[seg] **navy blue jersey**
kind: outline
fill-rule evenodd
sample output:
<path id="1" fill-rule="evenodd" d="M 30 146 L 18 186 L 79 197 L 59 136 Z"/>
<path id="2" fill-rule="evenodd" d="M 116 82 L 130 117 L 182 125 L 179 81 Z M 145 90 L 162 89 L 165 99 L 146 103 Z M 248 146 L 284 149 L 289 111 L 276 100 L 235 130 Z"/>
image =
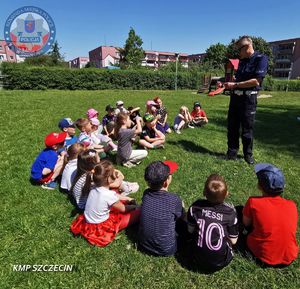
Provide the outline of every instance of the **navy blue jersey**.
<path id="1" fill-rule="evenodd" d="M 156 136 L 156 134 L 153 128 L 150 128 L 145 125 L 142 129 L 142 131 L 140 135 L 141 138 L 144 139 L 145 139 L 146 135 L 147 136 L 150 138 L 155 138 Z"/>
<path id="2" fill-rule="evenodd" d="M 206 200 L 198 200 L 192 204 L 188 211 L 187 217 L 189 230 L 193 229 L 193 244 L 194 252 L 193 257 L 196 263 L 206 267 L 223 267 L 231 261 L 233 255 L 230 243 L 228 238 L 238 238 L 238 229 L 236 212 L 233 206 L 225 203 L 217 204 L 213 204 Z"/>
<path id="3" fill-rule="evenodd" d="M 173 193 L 161 190 L 157 191 L 148 189 L 144 192 L 142 200 L 140 221 L 139 228 L 139 245 L 147 251 L 155 255 L 165 256 L 172 255 L 177 251 L 177 244 L 175 228 L 176 220 L 183 214 L 182 202 L 179 196 Z"/>
<path id="4" fill-rule="evenodd" d="M 258 52 L 254 52 L 249 58 L 245 58 L 240 60 L 239 64 L 238 69 L 235 76 L 236 80 L 236 82 L 240 82 L 255 78 L 258 78 L 262 80 L 265 76 L 267 72 L 268 66 L 268 57 L 265 55 Z M 254 90 L 260 90 L 261 88 L 261 82 L 260 85 L 256 87 L 253 87 Z M 248 89 L 246 90 L 250 89 L 252 88 L 246 88 Z"/>

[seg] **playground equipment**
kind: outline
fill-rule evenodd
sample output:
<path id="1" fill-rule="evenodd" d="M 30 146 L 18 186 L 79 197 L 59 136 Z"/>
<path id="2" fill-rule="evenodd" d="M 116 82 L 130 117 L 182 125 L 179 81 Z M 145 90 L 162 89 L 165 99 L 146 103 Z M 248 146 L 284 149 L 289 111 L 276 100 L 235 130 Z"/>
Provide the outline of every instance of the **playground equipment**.
<path id="1" fill-rule="evenodd" d="M 234 81 L 234 75 L 238 68 L 239 62 L 239 60 L 237 59 L 229 59 L 225 66 L 225 76 L 224 78 L 218 77 L 220 78 L 212 78 L 208 95 L 211 96 L 213 96 L 221 93 L 225 93 L 226 91 L 224 86 L 223 85 L 224 82 L 229 82 Z M 211 86 L 214 85 L 215 85 L 215 90 L 211 91 Z"/>

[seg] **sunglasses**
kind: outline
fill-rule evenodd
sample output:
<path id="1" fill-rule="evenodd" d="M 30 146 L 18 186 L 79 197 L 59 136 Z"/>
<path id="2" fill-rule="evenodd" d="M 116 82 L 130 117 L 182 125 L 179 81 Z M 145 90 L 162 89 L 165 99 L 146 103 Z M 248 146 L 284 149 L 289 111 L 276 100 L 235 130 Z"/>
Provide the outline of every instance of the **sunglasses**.
<path id="1" fill-rule="evenodd" d="M 237 47 L 238 51 L 240 51 L 245 47 L 249 45 L 250 44 L 247 44 L 243 45 L 242 46 L 238 48 Z"/>

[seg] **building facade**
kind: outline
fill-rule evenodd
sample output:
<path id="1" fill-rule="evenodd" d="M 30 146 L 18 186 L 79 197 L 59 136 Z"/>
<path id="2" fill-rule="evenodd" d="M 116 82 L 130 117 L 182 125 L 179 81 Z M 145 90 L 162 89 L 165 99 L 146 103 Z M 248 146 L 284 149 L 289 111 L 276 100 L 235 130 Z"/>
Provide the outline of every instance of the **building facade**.
<path id="1" fill-rule="evenodd" d="M 300 77 L 300 38 L 289 39 L 269 42 L 270 47 L 271 47 L 274 59 L 274 67 L 272 73 L 273 77 L 280 78 L 291 79 L 295 79 Z"/>
<path id="2" fill-rule="evenodd" d="M 89 61 L 89 57 L 78 57 L 70 61 L 69 62 L 69 67 L 72 68 L 84 68 L 87 64 Z"/>
<path id="3" fill-rule="evenodd" d="M 18 62 L 18 60 L 17 56 L 14 51 L 10 49 L 5 40 L 0 40 L 0 63 L 4 61 L 5 62 Z"/>
<path id="4" fill-rule="evenodd" d="M 112 46 L 100 46 L 96 48 L 90 51 L 89 50 L 89 55 L 90 63 L 96 67 L 99 68 L 105 68 L 111 66 L 113 66 L 119 63 L 120 56 L 119 52 L 117 48 Z"/>
<path id="5" fill-rule="evenodd" d="M 182 66 L 187 67 L 188 67 L 188 54 L 183 53 L 167 52 L 154 51 L 150 50 L 145 50 L 145 56 L 143 60 L 142 61 L 142 66 L 157 67 L 159 67 L 171 62 L 176 62 L 177 57 L 178 57 L 178 61 Z"/>
<path id="6" fill-rule="evenodd" d="M 197 53 L 199 54 L 194 54 L 188 55 L 188 62 L 199 63 L 201 63 L 207 54 L 205 53 Z"/>

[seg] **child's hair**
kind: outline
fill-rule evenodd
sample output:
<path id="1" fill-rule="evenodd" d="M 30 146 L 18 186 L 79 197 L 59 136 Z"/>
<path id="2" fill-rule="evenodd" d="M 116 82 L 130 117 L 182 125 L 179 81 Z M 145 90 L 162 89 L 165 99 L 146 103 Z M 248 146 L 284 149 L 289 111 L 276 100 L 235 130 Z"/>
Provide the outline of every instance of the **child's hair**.
<path id="1" fill-rule="evenodd" d="M 98 161 L 97 152 L 98 151 L 91 149 L 89 149 L 82 152 L 78 155 L 77 169 L 76 174 L 73 181 L 71 191 L 72 191 L 76 183 L 80 178 L 83 174 L 86 174 L 86 181 L 84 186 L 82 190 L 82 196 L 87 196 L 89 193 L 91 185 L 92 180 L 92 176 L 93 170 Z"/>
<path id="2" fill-rule="evenodd" d="M 121 126 L 125 124 L 129 116 L 127 113 L 121 112 L 117 115 L 116 120 L 116 121 L 114 133 L 116 138 L 118 138 L 119 131 L 121 127 Z"/>
<path id="3" fill-rule="evenodd" d="M 90 121 L 88 119 L 84 118 L 80 118 L 76 120 L 76 125 L 79 130 L 82 131 L 82 130 Z"/>
<path id="4" fill-rule="evenodd" d="M 160 161 L 154 161 L 147 166 L 145 170 L 144 177 L 150 188 L 154 190 L 160 190 L 163 186 L 164 183 L 167 179 L 170 173 L 170 169 L 167 165 Z"/>
<path id="5" fill-rule="evenodd" d="M 188 109 L 186 106 L 181 106 L 179 112 L 180 114 L 184 114 L 182 113 L 186 111 L 187 113 Z"/>
<path id="6" fill-rule="evenodd" d="M 162 100 L 161 99 L 159 96 L 155 96 L 153 99 L 153 101 L 157 102 L 158 99 Z"/>
<path id="7" fill-rule="evenodd" d="M 225 179 L 221 176 L 217 174 L 211 174 L 207 179 L 205 183 L 203 195 L 208 199 L 206 200 L 210 201 L 212 203 L 222 203 L 224 200 L 227 194 L 227 185 Z"/>
<path id="8" fill-rule="evenodd" d="M 106 160 L 104 160 L 95 166 L 93 176 L 93 180 L 96 187 L 107 186 L 109 185 L 109 178 L 111 178 L 112 180 L 116 180 L 115 169 L 113 165 L 110 161 Z"/>
<path id="9" fill-rule="evenodd" d="M 67 152 L 67 161 L 70 161 L 74 159 L 77 159 L 78 155 L 84 150 L 84 145 L 80 143 L 76 143 L 72 144 L 72 145 L 68 147 Z"/>

